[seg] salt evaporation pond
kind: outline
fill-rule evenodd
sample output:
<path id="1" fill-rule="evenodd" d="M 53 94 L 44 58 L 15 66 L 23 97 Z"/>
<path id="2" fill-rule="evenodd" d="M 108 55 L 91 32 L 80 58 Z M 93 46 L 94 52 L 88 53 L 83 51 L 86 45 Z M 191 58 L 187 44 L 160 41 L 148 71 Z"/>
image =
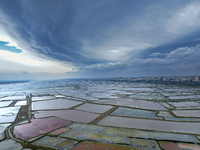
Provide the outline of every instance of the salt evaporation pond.
<path id="1" fill-rule="evenodd" d="M 170 102 L 168 103 L 176 107 L 199 107 L 200 105 L 199 103 L 191 101 L 187 102 Z"/>
<path id="2" fill-rule="evenodd" d="M 99 105 L 86 103 L 80 106 L 75 108 L 76 109 L 90 112 L 99 113 L 104 113 L 114 107 L 112 106 Z"/>
<path id="3" fill-rule="evenodd" d="M 52 111 L 37 111 L 34 116 L 36 117 L 34 118 L 42 118 L 46 117 L 53 116 L 63 119 L 76 122 L 89 123 L 100 116 L 100 114 L 93 113 L 84 111 L 76 110 L 56 110 Z"/>
<path id="4" fill-rule="evenodd" d="M 189 117 L 200 118 L 200 110 L 174 110 L 172 111 L 176 116 L 181 117 Z"/>
<path id="5" fill-rule="evenodd" d="M 27 100 L 23 101 L 19 101 L 14 105 L 17 106 L 22 106 L 27 105 Z"/>
<path id="6" fill-rule="evenodd" d="M 4 102 L 0 102 L 0 107 L 4 107 L 9 105 L 13 102 L 11 101 L 2 101 Z"/>
<path id="7" fill-rule="evenodd" d="M 78 105 L 83 103 L 81 102 L 71 100 L 63 99 L 56 99 L 54 100 L 38 101 L 32 103 L 32 110 L 38 110 L 53 109 L 65 109 Z"/>
<path id="8" fill-rule="evenodd" d="M 33 137 L 38 136 L 47 132 L 49 132 L 59 128 L 67 125 L 71 123 L 69 121 L 65 121 L 57 118 L 52 117 L 50 118 L 36 119 L 32 119 L 30 122 L 30 123 L 19 125 L 15 126 L 13 131 L 17 138 L 25 139 L 25 140 Z"/>
<path id="9" fill-rule="evenodd" d="M 94 103 L 105 104 L 116 105 L 120 106 L 124 106 L 136 108 L 139 108 L 151 110 L 166 110 L 166 108 L 165 108 L 161 105 L 160 104 L 149 101 L 139 100 L 127 99 L 119 98 L 121 99 L 107 100 L 103 100 L 97 101 Z"/>
<path id="10" fill-rule="evenodd" d="M 34 96 L 32 97 L 32 101 L 40 101 L 45 100 L 54 99 L 56 97 L 52 96 L 42 96 L 38 97 Z"/>
<path id="11" fill-rule="evenodd" d="M 110 114 L 113 115 L 121 116 L 134 117 L 148 118 L 155 119 L 162 119 L 162 117 L 160 117 L 156 116 L 156 112 L 154 111 L 149 111 L 136 109 L 126 108 L 120 107 L 113 112 Z"/>
<path id="12" fill-rule="evenodd" d="M 18 112 L 20 108 L 20 106 L 16 106 L 18 107 L 5 107 L 0 109 L 0 123 L 14 122 Z"/>
<path id="13" fill-rule="evenodd" d="M 161 131 L 170 132 L 183 133 L 200 134 L 200 123 L 198 122 L 196 123 L 192 122 L 179 122 L 167 121 L 153 120 L 147 119 L 129 118 L 112 116 L 108 116 L 101 120 L 98 124 L 101 125 L 118 127 L 122 127 L 138 129 L 150 130 Z"/>
<path id="14" fill-rule="evenodd" d="M 10 97 L 5 97 L 0 99 L 0 101 L 5 100 L 23 100 L 27 97 L 25 96 L 8 96 Z"/>

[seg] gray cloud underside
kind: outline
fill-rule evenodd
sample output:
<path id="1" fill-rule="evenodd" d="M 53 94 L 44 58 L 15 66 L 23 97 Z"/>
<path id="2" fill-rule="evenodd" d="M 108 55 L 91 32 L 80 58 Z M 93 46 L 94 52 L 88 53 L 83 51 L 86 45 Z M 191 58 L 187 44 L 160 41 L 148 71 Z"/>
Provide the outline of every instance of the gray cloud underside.
<path id="1" fill-rule="evenodd" d="M 183 47 L 170 51 L 172 52 L 166 53 L 154 53 L 151 57 L 144 59 L 135 59 L 131 61 L 125 62 L 120 62 L 104 64 L 94 64 L 80 69 L 83 70 L 99 72 L 105 72 L 103 71 L 110 73 L 114 70 L 122 71 L 121 72 L 121 76 L 125 75 L 126 77 L 126 72 L 127 70 L 129 76 L 132 75 L 137 74 L 138 71 L 142 71 L 146 73 L 144 75 L 148 76 L 149 75 L 165 75 L 167 71 L 169 76 L 170 75 L 179 75 L 180 71 L 182 75 L 188 75 L 192 74 L 197 75 L 200 73 L 200 45 L 198 45 L 194 47 Z M 163 58 L 159 58 L 159 56 L 164 56 L 162 55 L 166 56 Z M 159 71 L 162 69 L 163 73 Z"/>

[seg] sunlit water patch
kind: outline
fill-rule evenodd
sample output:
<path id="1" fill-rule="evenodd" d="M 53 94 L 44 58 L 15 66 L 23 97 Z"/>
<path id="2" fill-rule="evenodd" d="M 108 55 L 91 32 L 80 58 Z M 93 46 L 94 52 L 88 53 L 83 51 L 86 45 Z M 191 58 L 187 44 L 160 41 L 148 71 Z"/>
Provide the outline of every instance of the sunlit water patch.
<path id="1" fill-rule="evenodd" d="M 10 107 L 0 108 L 0 123 L 13 122 L 15 121 L 17 114 L 20 108 L 20 106 L 16 106 L 18 107 Z"/>
<path id="2" fill-rule="evenodd" d="M 63 99 L 57 99 L 53 100 L 39 101 L 37 101 L 32 103 L 32 109 L 34 110 L 38 110 L 53 109 L 67 109 L 71 107 L 73 107 L 77 105 L 82 104 L 82 102 L 75 101 L 71 100 Z"/>

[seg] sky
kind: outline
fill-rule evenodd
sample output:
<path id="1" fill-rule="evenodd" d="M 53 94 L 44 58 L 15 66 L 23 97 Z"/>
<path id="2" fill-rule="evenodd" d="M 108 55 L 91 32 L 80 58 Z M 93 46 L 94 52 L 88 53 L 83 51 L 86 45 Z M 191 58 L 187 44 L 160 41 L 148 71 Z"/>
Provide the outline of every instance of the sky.
<path id="1" fill-rule="evenodd" d="M 61 0 L 57 1 L 53 0 L 0 0 L 0 80 L 20 80 L 35 79 L 37 80 L 67 78 L 85 78 L 108 77 L 128 77 L 151 76 L 200 76 L 200 0 L 167 0 L 163 1 L 159 0 Z"/>

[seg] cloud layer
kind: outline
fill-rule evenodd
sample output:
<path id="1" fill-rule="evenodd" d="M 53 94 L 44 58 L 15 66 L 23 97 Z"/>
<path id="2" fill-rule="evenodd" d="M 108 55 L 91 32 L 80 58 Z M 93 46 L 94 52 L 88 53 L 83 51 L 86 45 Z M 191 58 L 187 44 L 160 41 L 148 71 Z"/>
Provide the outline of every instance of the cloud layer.
<path id="1" fill-rule="evenodd" d="M 8 52 L 0 51 L 0 59 L 1 63 L 7 64 L 7 67 L 1 67 L 0 74 L 6 72 L 8 67 L 11 72 L 21 72 L 25 71 L 31 74 L 39 73 L 64 74 L 68 77 L 69 72 L 73 72 L 70 77 L 86 77 L 109 76 L 133 76 L 166 75 L 197 75 L 199 67 L 199 48 L 200 42 L 199 38 L 200 26 L 200 22 L 198 18 L 200 17 L 200 5 L 199 1 L 178 0 L 176 1 L 171 0 L 167 1 L 151 0 L 153 1 L 145 0 L 140 1 L 134 0 L 88 0 L 84 1 L 78 0 L 68 1 L 62 0 L 58 2 L 53 0 L 42 0 L 26 1 L 22 0 L 16 1 L 10 1 L 2 0 L 0 3 L 0 30 L 1 32 L 0 41 L 8 42 L 23 51 L 19 54 L 12 54 Z M 18 65 L 21 58 L 24 59 L 23 64 Z M 39 64 L 34 66 L 32 62 L 36 62 Z M 17 58 L 12 60 L 9 56 Z"/>

